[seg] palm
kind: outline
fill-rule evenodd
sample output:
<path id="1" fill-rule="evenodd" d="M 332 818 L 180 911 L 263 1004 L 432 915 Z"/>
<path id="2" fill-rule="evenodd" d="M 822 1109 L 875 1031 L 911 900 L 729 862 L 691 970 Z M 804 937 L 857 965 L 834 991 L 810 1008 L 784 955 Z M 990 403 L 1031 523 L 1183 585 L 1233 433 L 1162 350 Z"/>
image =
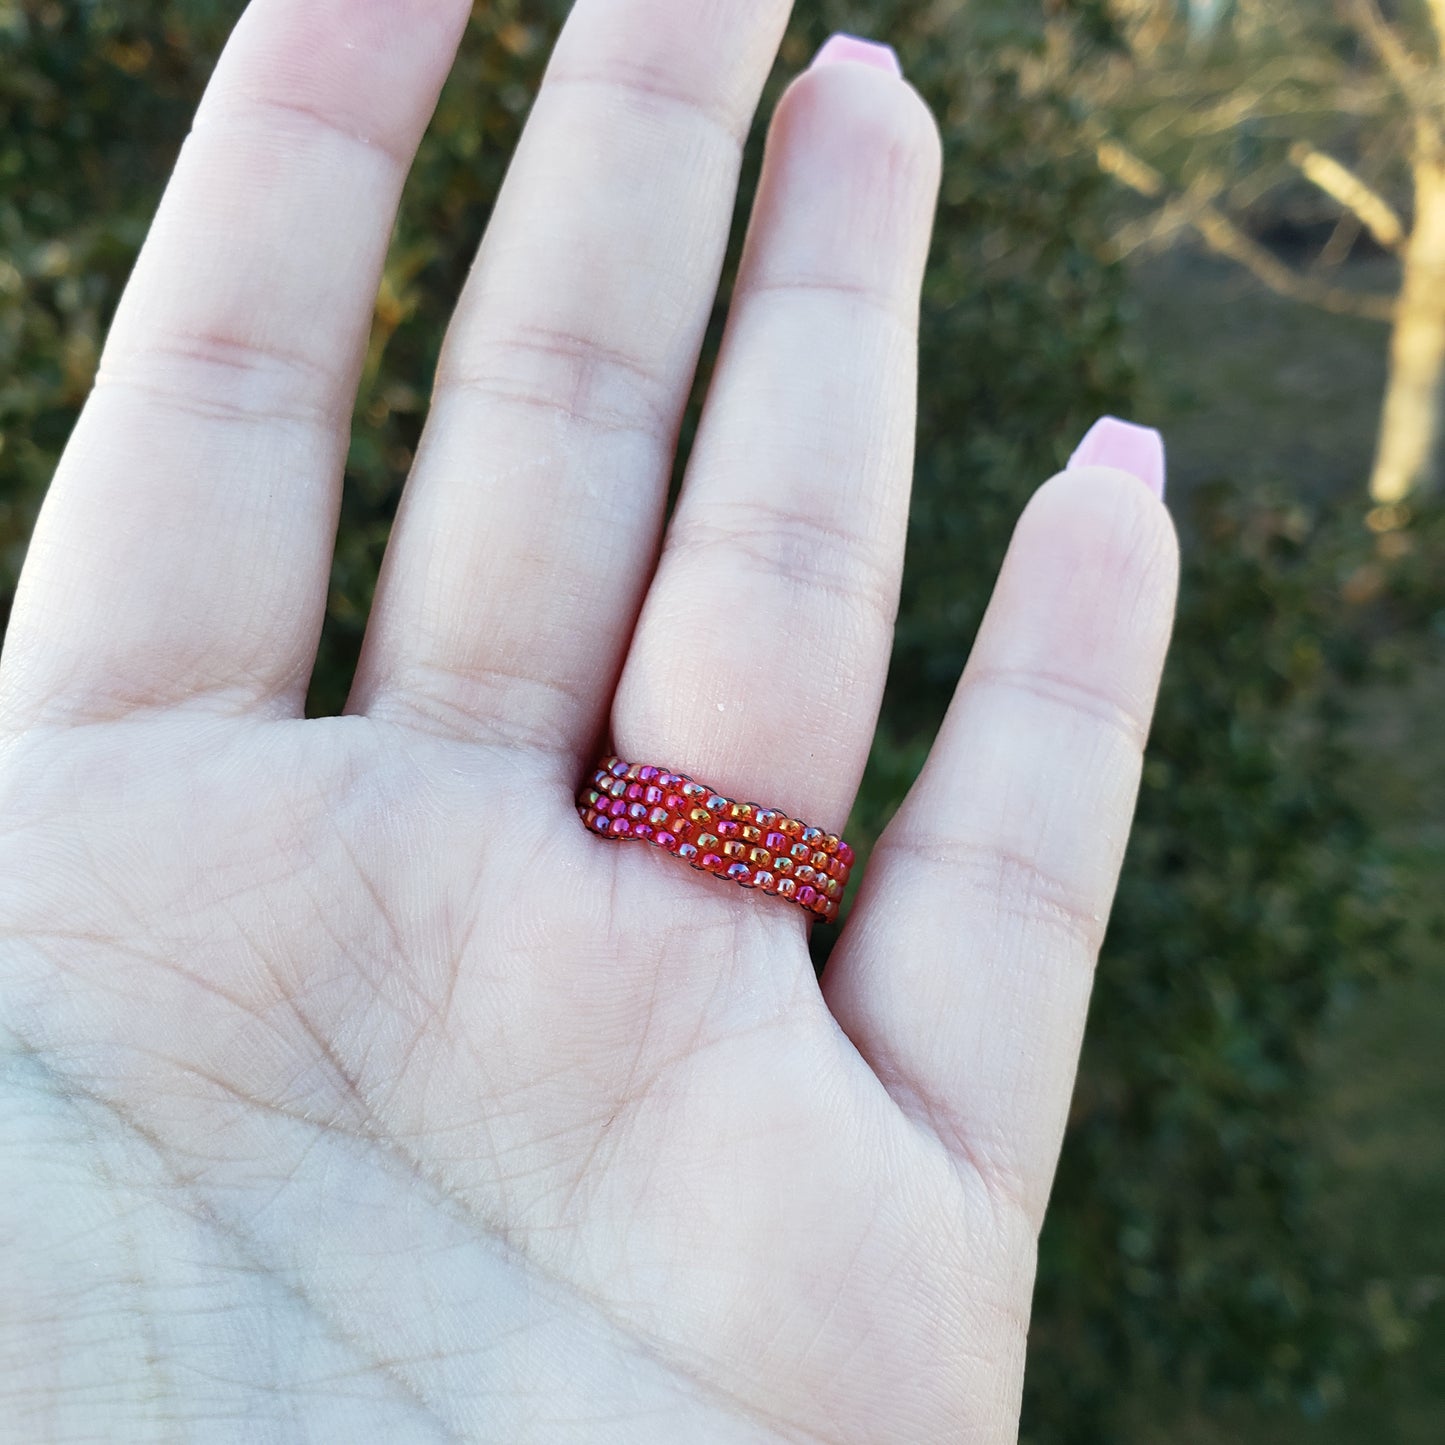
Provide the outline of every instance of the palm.
<path id="1" fill-rule="evenodd" d="M 889 833 L 820 991 L 800 910 L 706 880 L 645 848 L 609 846 L 578 827 L 571 796 L 604 718 L 625 746 L 838 826 L 857 783 L 881 680 L 906 499 L 909 345 L 877 376 L 859 367 L 902 335 L 866 287 L 916 292 L 931 185 L 930 137 L 906 88 L 847 65 L 798 87 L 792 133 L 778 136 L 752 245 L 753 325 L 740 322 L 646 608 L 636 619 L 686 364 L 659 398 L 603 313 L 507 322 L 509 370 L 463 327 L 392 549 L 349 717 L 306 721 L 298 713 L 321 600 L 332 491 L 295 500 L 342 443 L 336 407 L 296 401 L 295 381 L 346 391 L 372 274 L 360 257 L 333 377 L 269 339 L 236 341 L 234 308 L 160 317 L 143 260 L 108 354 L 120 384 L 97 390 L 46 512 L 0 678 L 0 979 L 17 1187 L 0 1206 L 17 1280 L 0 1336 L 20 1402 L 16 1439 L 292 1439 L 998 1441 L 1014 1430 L 1033 1251 L 1164 636 L 1171 562 L 1159 511 L 1132 478 L 1094 470 L 1057 481 L 1031 512 L 939 752 Z M 816 382 L 836 398 L 870 394 L 827 466 L 868 459 L 834 502 L 799 506 L 715 485 L 747 455 L 759 329 L 790 345 L 770 315 L 790 286 L 840 309 Z M 808 161 L 810 110 L 882 136 L 900 218 L 788 283 L 767 273 L 810 263 L 784 246 L 792 173 Z M 806 661 L 761 657 L 736 619 L 690 604 L 712 577 L 750 583 L 763 618 L 785 603 L 815 644 Z M 623 462 L 654 477 L 601 567 L 571 532 L 602 526 L 588 463 L 613 474 Z M 461 395 L 483 403 L 498 477 L 465 497 L 441 482 Z M 388 146 L 405 150 L 446 51 L 428 36 L 361 47 L 351 66 L 411 67 L 418 98 Z M 300 43 L 291 6 L 259 0 L 230 60 L 232 83 L 269 47 Z M 687 360 L 705 318 L 714 254 L 676 260 L 692 303 L 667 351 Z M 738 73 L 759 84 L 783 6 L 730 46 Z M 538 457 L 551 494 L 541 532 L 504 492 Z M 796 458 L 825 445 L 802 419 L 769 421 L 765 446 Z M 830 204 L 850 206 L 879 168 L 866 146 Z M 152 252 L 188 224 L 184 163 Z M 250 465 L 230 492 L 196 488 L 205 466 Z M 629 0 L 634 30 L 681 43 L 643 0 Z M 510 582 L 478 601 L 474 563 L 485 554 Z M 862 488 L 883 508 L 867 535 L 847 513 Z M 539 104 L 533 168 L 562 119 Z M 505 205 L 494 224 L 493 270 L 510 265 Z M 221 505 L 243 540 L 210 553 Z M 77 519 L 120 497 L 111 528 L 86 530 Z M 572 29 L 596 42 L 595 1 L 583 0 Z M 720 229 L 727 186 L 695 203 Z M 1083 594 L 1083 610 L 1049 638 L 1065 598 Z M 542 550 L 541 581 L 505 561 Z M 826 587 L 803 544 L 832 549 Z M 576 461 L 574 425 L 603 456 Z M 486 265 L 471 310 L 488 317 Z M 581 107 L 614 103 L 577 85 Z"/>

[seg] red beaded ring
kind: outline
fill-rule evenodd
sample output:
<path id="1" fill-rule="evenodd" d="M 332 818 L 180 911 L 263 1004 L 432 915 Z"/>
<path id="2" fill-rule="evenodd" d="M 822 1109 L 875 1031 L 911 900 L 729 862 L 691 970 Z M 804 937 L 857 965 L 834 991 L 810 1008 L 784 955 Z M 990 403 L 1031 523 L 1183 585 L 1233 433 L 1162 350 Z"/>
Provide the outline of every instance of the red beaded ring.
<path id="1" fill-rule="evenodd" d="M 855 855 L 847 842 L 771 809 L 731 800 L 687 776 L 609 756 L 604 758 L 578 796 L 577 807 L 586 827 L 598 835 L 615 841 L 640 840 L 682 859 L 694 868 L 788 900 L 827 921 L 835 920 Z"/>

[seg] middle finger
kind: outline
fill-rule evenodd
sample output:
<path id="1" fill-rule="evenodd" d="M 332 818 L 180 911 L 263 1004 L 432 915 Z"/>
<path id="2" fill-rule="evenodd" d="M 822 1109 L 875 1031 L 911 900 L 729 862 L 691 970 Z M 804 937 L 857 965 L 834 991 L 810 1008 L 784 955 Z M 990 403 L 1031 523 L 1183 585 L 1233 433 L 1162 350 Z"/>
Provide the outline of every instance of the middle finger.
<path id="1" fill-rule="evenodd" d="M 744 137 L 786 21 L 788 0 L 713 0 L 685 7 L 672 0 L 580 0 L 564 29 L 442 352 L 431 413 L 386 558 L 350 707 L 467 737 L 553 752 L 572 770 L 601 725 L 655 552 L 676 439 L 723 259 Z"/>

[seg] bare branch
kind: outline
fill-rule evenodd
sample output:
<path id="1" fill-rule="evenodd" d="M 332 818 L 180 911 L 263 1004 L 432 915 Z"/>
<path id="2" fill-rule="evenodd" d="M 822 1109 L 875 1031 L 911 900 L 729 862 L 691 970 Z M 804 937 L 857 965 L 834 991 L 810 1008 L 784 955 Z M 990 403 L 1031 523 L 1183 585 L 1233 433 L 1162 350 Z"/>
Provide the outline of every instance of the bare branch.
<path id="1" fill-rule="evenodd" d="M 1441 59 L 1445 61 L 1445 0 L 1427 0 L 1427 6 L 1436 44 L 1437 54 Z"/>
<path id="2" fill-rule="evenodd" d="M 1344 12 L 1379 58 L 1422 127 L 1428 127 L 1437 145 L 1443 143 L 1430 92 L 1428 69 L 1422 60 L 1402 39 L 1381 11 L 1376 0 L 1341 0 Z M 1433 16 L 1437 10 L 1445 20 L 1445 0 L 1428 0 Z"/>
<path id="3" fill-rule="evenodd" d="M 1389 297 L 1359 293 L 1324 283 L 1294 271 L 1248 235 L 1208 198 L 1199 196 L 1181 217 L 1218 253 L 1239 263 L 1278 294 L 1339 314 L 1389 323 L 1394 319 L 1397 304 Z M 1169 184 L 1157 170 L 1116 142 L 1107 139 L 1097 145 L 1097 159 L 1102 169 L 1141 195 L 1156 200 L 1167 197 Z"/>
<path id="4" fill-rule="evenodd" d="M 1339 160 L 1302 141 L 1290 147 L 1289 159 L 1308 180 L 1358 218 L 1381 246 L 1389 250 L 1398 250 L 1406 238 L 1405 226 L 1400 216 L 1388 201 Z"/>

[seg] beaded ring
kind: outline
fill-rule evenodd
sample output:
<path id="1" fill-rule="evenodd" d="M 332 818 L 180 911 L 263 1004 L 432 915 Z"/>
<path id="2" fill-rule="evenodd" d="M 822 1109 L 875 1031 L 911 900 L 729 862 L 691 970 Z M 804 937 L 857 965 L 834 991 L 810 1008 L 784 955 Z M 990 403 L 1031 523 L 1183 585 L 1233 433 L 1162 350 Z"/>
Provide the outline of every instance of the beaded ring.
<path id="1" fill-rule="evenodd" d="M 698 870 L 790 901 L 828 922 L 836 919 L 855 853 L 843 839 L 759 805 L 732 800 L 683 774 L 607 756 L 578 794 L 577 809 L 589 831 L 614 841 L 640 840 L 679 858 Z"/>

